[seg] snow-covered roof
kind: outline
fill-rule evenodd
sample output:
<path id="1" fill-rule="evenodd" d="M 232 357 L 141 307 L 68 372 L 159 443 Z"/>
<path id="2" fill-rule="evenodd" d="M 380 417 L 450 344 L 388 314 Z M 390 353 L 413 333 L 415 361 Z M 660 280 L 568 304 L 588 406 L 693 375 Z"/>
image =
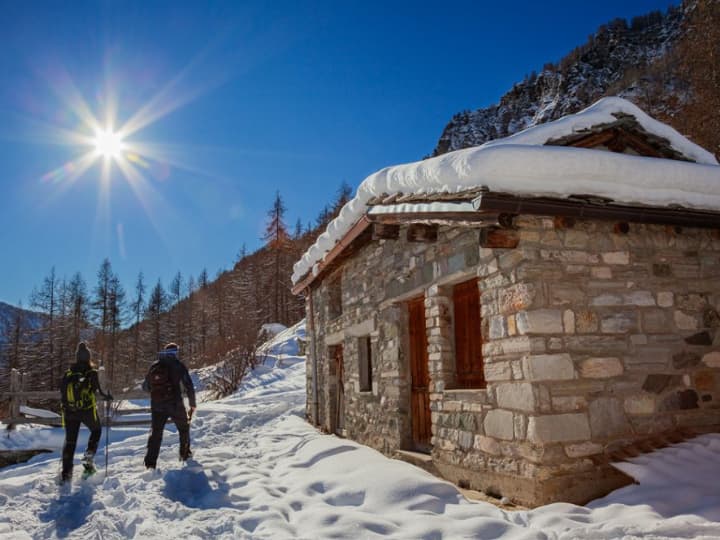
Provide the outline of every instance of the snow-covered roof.
<path id="1" fill-rule="evenodd" d="M 600 196 L 617 202 L 665 207 L 676 206 L 720 212 L 720 166 L 713 155 L 687 139 L 672 128 L 651 118 L 635 105 L 621 98 L 604 98 L 582 111 L 553 122 L 533 127 L 506 138 L 490 141 L 480 146 L 453 152 L 422 161 L 385 168 L 367 177 L 360 185 L 354 198 L 345 205 L 339 214 L 295 265 L 292 279 L 295 284 L 310 271 L 318 273 L 318 265 L 341 238 L 366 214 L 369 201 L 378 196 L 400 193 L 408 194 L 453 193 L 484 186 L 491 191 L 527 196 L 565 197 L 577 194 Z M 666 139 L 671 148 L 696 163 L 645 157 L 580 148 L 544 145 L 548 142 L 589 130 L 593 127 L 615 123 L 621 116 L 632 116 L 646 133 Z"/>

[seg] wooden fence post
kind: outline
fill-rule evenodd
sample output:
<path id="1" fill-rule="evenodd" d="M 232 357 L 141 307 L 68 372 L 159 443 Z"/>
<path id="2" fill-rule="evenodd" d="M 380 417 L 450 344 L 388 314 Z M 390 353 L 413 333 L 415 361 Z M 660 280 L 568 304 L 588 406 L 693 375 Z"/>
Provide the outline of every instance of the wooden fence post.
<path id="1" fill-rule="evenodd" d="M 25 392 L 27 388 L 27 373 L 23 371 L 20 375 L 20 392 Z M 27 406 L 27 397 L 21 396 L 18 402 L 20 406 Z"/>

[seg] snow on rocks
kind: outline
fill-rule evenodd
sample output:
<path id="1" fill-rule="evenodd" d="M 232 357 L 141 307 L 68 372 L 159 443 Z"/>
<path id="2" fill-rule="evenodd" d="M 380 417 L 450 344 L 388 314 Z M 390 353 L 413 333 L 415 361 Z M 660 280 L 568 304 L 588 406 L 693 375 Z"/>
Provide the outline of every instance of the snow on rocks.
<path id="1" fill-rule="evenodd" d="M 237 393 L 222 400 L 201 404 L 190 428 L 195 461 L 184 467 L 177 462 L 178 438 L 173 428 L 165 432 L 157 471 L 147 471 L 141 466 L 148 434 L 142 430 L 113 430 L 108 478 L 99 459 L 99 472 L 87 481 L 77 480 L 65 496 L 53 482 L 59 467 L 59 452 L 37 456 L 27 463 L 0 470 L 0 539 L 45 538 L 162 538 L 263 539 L 382 538 L 413 539 L 498 538 L 513 539 L 720 538 L 720 500 L 715 481 L 720 464 L 720 435 L 706 435 L 617 466 L 639 481 L 585 507 L 568 504 L 554 504 L 527 511 L 504 511 L 489 503 L 467 501 L 455 486 L 406 463 L 389 459 L 376 451 L 349 440 L 321 434 L 303 419 L 306 385 L 304 361 L 283 368 L 263 366 L 251 374 Z M 34 428 L 20 431 L 27 443 L 34 432 L 47 441 L 47 430 L 61 438 L 62 429 Z M 84 440 L 77 447 L 82 453 Z"/>
<path id="2" fill-rule="evenodd" d="M 720 211 L 720 168 L 713 155 L 685 138 L 672 128 L 653 119 L 631 103 L 620 98 L 604 98 L 585 110 L 549 123 L 530 128 L 509 137 L 488 142 L 477 147 L 460 150 L 422 161 L 385 168 L 367 177 L 360 185 L 354 198 L 345 205 L 340 213 L 294 266 L 292 279 L 295 284 L 309 272 L 318 273 L 317 265 L 342 237 L 366 213 L 368 201 L 381 194 L 455 192 L 484 186 L 493 191 L 519 195 L 564 197 L 574 194 L 601 196 L 622 203 L 661 206 L 677 205 L 691 208 Z M 674 149 L 697 163 L 642 157 L 573 147 L 543 146 L 546 142 L 617 120 L 616 114 L 632 115 L 647 132 L 666 138 Z"/>

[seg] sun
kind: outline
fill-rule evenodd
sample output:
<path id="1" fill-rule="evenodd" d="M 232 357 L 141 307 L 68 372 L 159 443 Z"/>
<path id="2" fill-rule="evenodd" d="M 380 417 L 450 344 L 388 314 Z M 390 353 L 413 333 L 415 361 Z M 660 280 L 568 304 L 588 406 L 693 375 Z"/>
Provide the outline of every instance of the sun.
<path id="1" fill-rule="evenodd" d="M 121 157 L 125 147 L 122 136 L 117 131 L 116 133 L 109 129 L 107 130 L 97 132 L 93 141 L 96 154 L 107 159 L 112 158 L 117 159 Z"/>

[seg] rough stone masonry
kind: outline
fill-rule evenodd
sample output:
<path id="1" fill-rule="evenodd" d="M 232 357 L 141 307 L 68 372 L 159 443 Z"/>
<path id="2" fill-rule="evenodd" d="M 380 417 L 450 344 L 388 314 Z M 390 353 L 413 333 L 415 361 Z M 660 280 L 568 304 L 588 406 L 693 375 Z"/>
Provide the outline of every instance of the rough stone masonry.
<path id="1" fill-rule="evenodd" d="M 720 427 L 720 235 L 717 230 L 638 224 L 617 228 L 613 222 L 581 220 L 560 225 L 551 217 L 522 216 L 514 220 L 520 243 L 513 249 L 486 249 L 479 246 L 480 229 L 460 226 L 441 226 L 435 242 L 408 242 L 403 225 L 398 239 L 372 240 L 312 289 L 314 343 L 308 348 L 308 414 L 312 416 L 313 350 L 318 363 L 319 423 L 331 432 L 336 428 L 339 386 L 331 348 L 343 346 L 344 435 L 390 455 L 411 446 L 410 390 L 407 299 L 424 297 L 430 381 L 432 461 L 442 475 L 456 482 L 532 506 L 560 500 L 582 503 L 622 485 L 626 480 L 598 458 L 639 441 L 687 427 L 710 431 Z M 480 289 L 485 388 L 456 389 L 451 285 L 475 278 Z M 360 392 L 359 355 L 360 340 L 369 337 L 371 342 L 372 390 Z M 331 312 L 330 297 L 341 289 L 341 314 Z"/>

